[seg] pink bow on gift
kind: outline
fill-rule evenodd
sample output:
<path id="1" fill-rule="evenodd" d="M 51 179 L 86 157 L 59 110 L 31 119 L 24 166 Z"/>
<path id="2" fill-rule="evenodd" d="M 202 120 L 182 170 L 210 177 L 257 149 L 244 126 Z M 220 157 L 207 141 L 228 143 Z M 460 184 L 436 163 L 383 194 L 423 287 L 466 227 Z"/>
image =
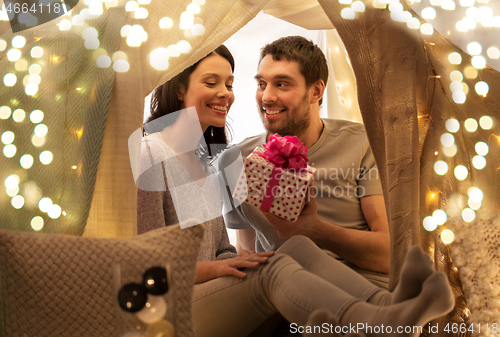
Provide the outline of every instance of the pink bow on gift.
<path id="1" fill-rule="evenodd" d="M 272 163 L 280 167 L 299 170 L 307 167 L 308 160 L 307 156 L 308 150 L 296 136 L 288 136 L 282 137 L 277 134 L 270 136 L 270 140 L 263 146 L 267 149 L 262 155 Z"/>

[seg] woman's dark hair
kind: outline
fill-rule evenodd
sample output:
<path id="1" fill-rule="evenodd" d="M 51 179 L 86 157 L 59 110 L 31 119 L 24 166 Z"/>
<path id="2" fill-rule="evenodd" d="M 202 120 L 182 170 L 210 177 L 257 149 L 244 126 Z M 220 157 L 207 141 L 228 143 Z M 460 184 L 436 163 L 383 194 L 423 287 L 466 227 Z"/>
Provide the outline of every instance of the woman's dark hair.
<path id="1" fill-rule="evenodd" d="M 151 114 L 144 124 L 144 131 L 148 134 L 160 131 L 168 125 L 159 125 L 149 122 L 166 115 L 178 111 L 182 109 L 182 103 L 178 98 L 179 90 L 182 88 L 187 91 L 189 84 L 190 76 L 195 70 L 201 61 L 214 54 L 219 55 L 227 60 L 230 63 L 233 74 L 235 65 L 233 57 L 227 47 L 221 45 L 213 51 L 174 77 L 170 80 L 159 86 L 153 91 L 151 101 L 150 108 Z M 226 126 L 222 127 L 209 126 L 204 133 L 204 139 L 208 149 L 202 150 L 200 144 L 197 153 L 203 158 L 213 157 L 223 150 L 228 142 L 228 138 L 226 132 L 230 134 L 229 129 L 226 129 Z"/>

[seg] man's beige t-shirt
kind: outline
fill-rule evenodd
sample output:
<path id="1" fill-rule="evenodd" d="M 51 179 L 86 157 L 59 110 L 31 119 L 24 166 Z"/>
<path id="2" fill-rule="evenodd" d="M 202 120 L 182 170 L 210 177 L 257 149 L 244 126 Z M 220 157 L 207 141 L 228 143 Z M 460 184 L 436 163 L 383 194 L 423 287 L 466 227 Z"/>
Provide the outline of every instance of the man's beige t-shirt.
<path id="1" fill-rule="evenodd" d="M 319 139 L 308 151 L 309 165 L 315 167 L 317 171 L 313 187 L 311 192 L 316 198 L 318 206 L 318 216 L 323 220 L 342 227 L 359 230 L 370 230 L 361 210 L 360 198 L 368 195 L 383 194 L 375 162 L 364 128 L 362 124 L 341 120 L 323 119 L 324 129 Z M 234 210 L 224 215 L 226 226 L 233 229 L 249 229 L 254 228 L 256 232 L 256 251 L 269 251 L 278 249 L 286 240 L 279 238 L 275 229 L 267 220 L 259 209 L 244 202 Z M 267 132 L 247 139 L 237 145 L 244 159 L 258 146 L 262 146 L 266 141 Z"/>

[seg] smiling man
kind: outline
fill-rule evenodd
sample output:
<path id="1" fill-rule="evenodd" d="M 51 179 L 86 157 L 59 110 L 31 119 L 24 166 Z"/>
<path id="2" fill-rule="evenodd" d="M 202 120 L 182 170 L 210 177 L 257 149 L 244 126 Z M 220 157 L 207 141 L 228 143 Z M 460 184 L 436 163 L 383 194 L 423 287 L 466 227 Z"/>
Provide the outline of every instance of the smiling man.
<path id="1" fill-rule="evenodd" d="M 237 229 L 237 249 L 274 250 L 293 235 L 304 235 L 373 282 L 381 286 L 387 287 L 389 267 L 389 230 L 382 191 L 375 162 L 362 124 L 342 120 L 320 119 L 319 110 L 328 77 L 328 69 L 324 53 L 309 40 L 298 36 L 280 38 L 262 48 L 256 79 L 257 83 L 256 99 L 261 118 L 268 132 L 248 139 L 237 145 L 244 158 L 257 146 L 262 146 L 272 134 L 296 136 L 308 147 L 309 164 L 317 169 L 314 185 L 310 190 L 308 203 L 296 222 L 289 222 L 245 203 L 225 215 L 226 225 L 230 228 Z"/>

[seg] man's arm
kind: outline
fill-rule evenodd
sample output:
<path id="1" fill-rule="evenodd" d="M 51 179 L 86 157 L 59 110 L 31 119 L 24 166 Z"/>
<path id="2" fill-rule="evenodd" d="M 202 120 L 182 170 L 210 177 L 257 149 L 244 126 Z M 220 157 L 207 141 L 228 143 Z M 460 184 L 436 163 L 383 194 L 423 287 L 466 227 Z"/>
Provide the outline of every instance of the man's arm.
<path id="1" fill-rule="evenodd" d="M 342 258 L 364 269 L 380 272 L 388 273 L 390 264 L 389 255 L 390 248 L 389 229 L 383 195 L 371 195 L 360 199 L 362 212 L 371 231 L 364 231 L 344 228 L 322 220 L 318 218 L 316 200 L 312 196 L 296 222 L 290 222 L 265 212 L 266 217 L 277 230 L 280 237 L 285 238 L 300 234 L 308 237 L 323 248 L 328 249 Z"/>
<path id="2" fill-rule="evenodd" d="M 242 229 L 236 230 L 236 248 L 238 253 L 240 253 L 245 250 L 250 251 L 251 251 L 255 250 L 255 246 L 256 236 L 255 229 L 251 228 L 253 229 Z"/>

